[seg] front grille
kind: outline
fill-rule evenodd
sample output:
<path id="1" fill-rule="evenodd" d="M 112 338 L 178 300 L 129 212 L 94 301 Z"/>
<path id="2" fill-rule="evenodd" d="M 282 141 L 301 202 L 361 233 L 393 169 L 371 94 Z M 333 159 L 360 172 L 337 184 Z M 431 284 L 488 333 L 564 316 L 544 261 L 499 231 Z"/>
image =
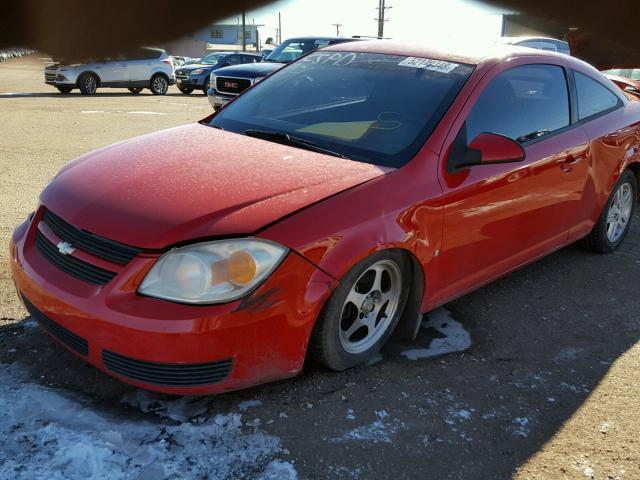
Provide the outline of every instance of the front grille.
<path id="1" fill-rule="evenodd" d="M 187 79 L 188 76 L 185 74 L 180 74 L 176 73 L 176 79 L 184 80 Z"/>
<path id="2" fill-rule="evenodd" d="M 216 90 L 223 93 L 240 94 L 251 86 L 251 80 L 247 79 L 224 77 L 216 77 Z"/>
<path id="3" fill-rule="evenodd" d="M 53 232 L 64 241 L 71 243 L 74 247 L 101 258 L 118 264 L 125 265 L 129 263 L 134 257 L 140 253 L 140 249 L 104 238 L 73 226 L 69 224 L 48 210 L 44 210 L 43 220 Z"/>
<path id="4" fill-rule="evenodd" d="M 129 378 L 152 384 L 168 386 L 183 387 L 216 384 L 227 378 L 232 368 L 232 359 L 208 363 L 188 364 L 170 364 L 158 363 L 136 360 L 104 349 L 102 355 L 105 367 L 113 372 Z"/>
<path id="5" fill-rule="evenodd" d="M 70 255 L 65 255 L 60 252 L 56 246 L 45 237 L 39 230 L 36 235 L 36 245 L 41 254 L 54 265 L 66 273 L 84 281 L 97 285 L 103 285 L 107 283 L 115 277 L 116 273 L 98 267 L 85 262 Z"/>
<path id="6" fill-rule="evenodd" d="M 73 333 L 50 319 L 36 308 L 28 299 L 21 295 L 25 305 L 30 315 L 46 330 L 52 335 L 69 348 L 84 356 L 88 355 L 88 344 L 87 340 Z"/>

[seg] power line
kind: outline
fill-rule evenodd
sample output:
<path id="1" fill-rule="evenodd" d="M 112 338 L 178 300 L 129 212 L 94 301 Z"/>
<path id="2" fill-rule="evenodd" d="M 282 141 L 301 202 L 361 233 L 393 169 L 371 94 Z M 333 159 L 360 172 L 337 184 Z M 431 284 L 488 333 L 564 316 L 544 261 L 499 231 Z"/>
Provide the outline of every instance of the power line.
<path id="1" fill-rule="evenodd" d="M 336 36 L 340 36 L 340 27 L 343 26 L 344 26 L 344 24 L 334 23 L 336 24 L 331 24 L 336 27 Z"/>
<path id="2" fill-rule="evenodd" d="M 386 10 L 392 9 L 392 6 L 385 6 L 385 0 L 379 0 L 379 6 L 376 8 L 379 12 L 378 18 L 374 19 L 378 22 L 378 37 L 383 39 L 384 35 L 384 24 L 389 20 L 385 18 L 385 14 Z"/>

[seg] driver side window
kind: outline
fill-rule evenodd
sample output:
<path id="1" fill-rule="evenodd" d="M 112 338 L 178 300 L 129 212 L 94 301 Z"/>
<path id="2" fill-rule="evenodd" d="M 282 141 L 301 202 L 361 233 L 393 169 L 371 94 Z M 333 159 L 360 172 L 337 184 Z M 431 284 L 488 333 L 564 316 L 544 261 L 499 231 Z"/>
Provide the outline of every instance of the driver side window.
<path id="1" fill-rule="evenodd" d="M 466 121 L 467 137 L 467 146 L 479 133 L 493 133 L 500 134 L 522 143 L 535 139 L 568 126 L 570 122 L 569 98 L 567 83 L 564 71 L 561 67 L 550 65 L 525 65 L 502 72 L 487 85 L 475 104 Z"/>

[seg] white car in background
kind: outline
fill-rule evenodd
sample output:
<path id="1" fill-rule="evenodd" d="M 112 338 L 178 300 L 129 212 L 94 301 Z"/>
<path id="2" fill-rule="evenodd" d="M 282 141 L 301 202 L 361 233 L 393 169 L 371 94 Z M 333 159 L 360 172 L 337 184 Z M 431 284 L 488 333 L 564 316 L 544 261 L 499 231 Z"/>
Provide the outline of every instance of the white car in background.
<path id="1" fill-rule="evenodd" d="M 77 87 L 84 95 L 93 95 L 98 88 L 106 87 L 117 88 L 128 88 L 131 93 L 138 94 L 145 88 L 149 88 L 154 95 L 164 95 L 170 85 L 175 84 L 175 76 L 173 64 L 169 56 L 163 50 L 154 48 L 140 48 L 126 54 L 119 54 L 111 58 L 105 58 L 80 64 L 76 63 L 72 64 L 62 61 L 45 66 L 45 83 L 54 86 L 62 93 L 67 94 Z"/>
<path id="2" fill-rule="evenodd" d="M 561 53 L 568 55 L 571 55 L 569 43 L 563 40 L 547 37 L 542 37 L 525 36 L 521 37 L 502 37 L 498 43 L 527 47 L 542 50 Z"/>

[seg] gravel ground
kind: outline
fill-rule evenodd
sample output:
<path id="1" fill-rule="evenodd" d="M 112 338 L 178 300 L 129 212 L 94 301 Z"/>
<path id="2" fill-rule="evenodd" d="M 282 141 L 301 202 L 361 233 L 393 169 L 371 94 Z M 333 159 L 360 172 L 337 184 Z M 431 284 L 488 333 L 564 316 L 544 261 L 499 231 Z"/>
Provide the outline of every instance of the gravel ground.
<path id="1" fill-rule="evenodd" d="M 0 395 L 13 402 L 19 387 L 30 395 L 55 395 L 109 417 L 114 424 L 138 428 L 152 423 L 166 433 L 172 421 L 187 431 L 218 418 L 242 418 L 229 431 L 240 445 L 251 444 L 253 437 L 240 437 L 239 428 L 269 439 L 275 447 L 260 458 L 260 468 L 276 465 L 277 471 L 312 479 L 549 479 L 640 479 L 640 383 L 640 303 L 637 280 L 640 269 L 640 215 L 636 215 L 630 236 L 616 255 L 596 256 L 576 246 L 569 247 L 457 301 L 426 317 L 417 342 L 389 345 L 378 363 L 337 374 L 311 366 L 296 378 L 235 393 L 199 399 L 181 399 L 147 393 L 122 384 L 85 365 L 54 344 L 27 319 L 15 296 L 8 271 L 6 247 L 0 250 L 0 365 L 9 370 L 0 383 L 19 382 Z M 0 63 L 0 170 L 6 190 L 0 209 L 0 242 L 6 246 L 12 227 L 34 208 L 39 190 L 65 162 L 89 150 L 147 132 L 195 121 L 211 111 L 203 95 L 182 96 L 173 86 L 166 97 L 132 96 L 125 90 L 106 90 L 94 97 L 62 96 L 42 83 L 43 60 L 36 55 Z M 32 417 L 27 422 L 0 420 L 0 473 L 31 458 L 44 459 L 48 443 L 37 436 Z M 6 446 L 13 435 L 16 442 L 31 438 L 33 458 Z M 69 429 L 69 418 L 45 417 L 39 420 Z M 238 460 L 242 476 L 259 475 Z M 178 460 L 169 448 L 158 461 Z M 184 410 L 185 401 L 198 408 Z M 82 438 L 97 440 L 87 431 Z"/>

